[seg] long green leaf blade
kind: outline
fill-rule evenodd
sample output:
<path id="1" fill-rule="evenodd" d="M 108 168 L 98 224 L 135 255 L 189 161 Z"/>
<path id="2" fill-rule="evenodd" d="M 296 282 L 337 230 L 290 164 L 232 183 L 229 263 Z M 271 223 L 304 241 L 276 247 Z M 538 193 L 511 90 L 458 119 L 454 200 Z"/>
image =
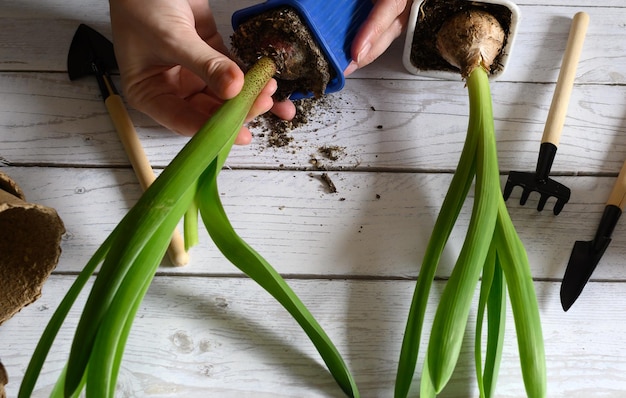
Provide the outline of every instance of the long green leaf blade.
<path id="1" fill-rule="evenodd" d="M 489 254 L 484 269 L 476 324 L 475 345 L 475 354 L 476 372 L 480 395 L 487 398 L 494 396 L 497 378 L 502 352 L 504 337 L 506 314 L 506 285 L 500 264 L 494 239 L 491 245 Z M 487 338 L 484 369 L 482 365 L 481 337 L 485 311 L 487 312 Z"/>
<path id="2" fill-rule="evenodd" d="M 115 295 L 111 304 L 102 321 L 95 339 L 89 363 L 89 371 L 87 375 L 87 395 L 110 397 L 114 394 L 118 371 L 126 340 L 134 316 L 151 282 L 166 251 L 173 232 L 180 219 L 180 214 L 185 212 L 195 196 L 195 190 L 192 186 L 177 202 L 175 209 L 165 218 L 158 232 L 154 234 L 131 266 Z"/>
<path id="3" fill-rule="evenodd" d="M 257 73 L 247 74 L 243 90 L 237 97 L 226 102 L 180 152 L 163 172 L 147 190 L 119 224 L 111 235 L 110 249 L 89 297 L 78 326 L 70 355 L 65 388 L 66 395 L 72 394 L 80 384 L 89 360 L 92 345 L 102 318 L 108 309 L 118 288 L 130 266 L 154 233 L 158 231 L 164 218 L 171 212 L 180 194 L 195 183 L 203 171 L 234 138 L 244 121 L 247 114 L 258 94 L 273 74 L 275 69 L 266 65 L 269 60 L 259 60 L 260 69 L 251 69 Z"/>
<path id="4" fill-rule="evenodd" d="M 421 342 L 421 336 L 428 299 L 432 283 L 443 251 L 469 191 L 475 174 L 475 154 L 477 142 L 477 135 L 469 135 L 466 140 L 455 172 L 436 221 L 426 249 L 410 307 L 401 348 L 395 385 L 395 398 L 405 398 L 408 394 L 415 370 Z"/>
<path id="5" fill-rule="evenodd" d="M 338 351 L 326 333 L 303 303 L 284 280 L 269 263 L 236 234 L 222 206 L 216 179 L 218 170 L 216 164 L 213 169 L 209 169 L 200 181 L 198 193 L 200 214 L 211 237 L 218 248 L 230 261 L 260 285 L 280 303 L 294 318 L 300 325 L 309 337 L 341 388 L 351 397 L 358 397 L 359 393 L 355 382 L 352 376 Z"/>
<path id="6" fill-rule="evenodd" d="M 189 250 L 194 246 L 198 244 L 199 240 L 198 233 L 198 209 L 197 204 L 194 199 L 191 204 L 189 208 L 186 212 L 184 218 L 184 238 L 185 250 Z"/>
<path id="7" fill-rule="evenodd" d="M 94 254 L 72 285 L 55 311 L 51 319 L 47 325 L 37 345 L 26 370 L 20 388 L 18 395 L 19 398 L 27 398 L 31 396 L 37 380 L 50 349 L 57 336 L 58 332 L 66 318 L 76 299 L 97 267 L 103 260 L 110 248 L 113 236 L 109 236 Z"/>
<path id="8" fill-rule="evenodd" d="M 516 328 L 521 368 L 527 395 L 532 398 L 542 398 L 546 396 L 547 384 L 544 344 L 539 309 L 527 255 L 523 245 L 512 223 L 503 199 L 498 205 L 498 219 L 495 236 L 498 240 L 498 251 L 501 264 L 505 277 Z"/>
<path id="9" fill-rule="evenodd" d="M 437 394 L 434 388 L 428 366 L 428 360 L 429 359 L 425 358 L 420 382 L 420 393 L 419 398 L 435 398 Z"/>
<path id="10" fill-rule="evenodd" d="M 483 325 L 492 286 L 494 279 L 496 256 L 496 248 L 492 241 L 483 269 L 476 321 L 474 349 L 475 365 L 477 381 L 480 397 L 485 397 L 485 391 L 483 375 L 482 352 L 482 345 Z"/>
<path id="11" fill-rule="evenodd" d="M 495 390 L 502 354 L 505 332 L 506 310 L 506 285 L 502 269 L 498 257 L 495 269 L 494 280 L 489 297 L 488 308 L 488 330 L 486 360 L 484 375 L 485 393 L 487 398 L 495 396 Z"/>
<path id="12" fill-rule="evenodd" d="M 478 134 L 475 198 L 466 238 L 454 268 L 443 292 L 434 320 L 428 347 L 429 368 L 435 390 L 439 394 L 450 378 L 457 363 L 471 306 L 472 298 L 482 270 L 489 248 L 496 222 L 498 198 L 501 199 L 491 100 L 487 71 L 477 67 L 467 78 L 467 84 L 470 102 L 470 116 L 468 134 Z"/>

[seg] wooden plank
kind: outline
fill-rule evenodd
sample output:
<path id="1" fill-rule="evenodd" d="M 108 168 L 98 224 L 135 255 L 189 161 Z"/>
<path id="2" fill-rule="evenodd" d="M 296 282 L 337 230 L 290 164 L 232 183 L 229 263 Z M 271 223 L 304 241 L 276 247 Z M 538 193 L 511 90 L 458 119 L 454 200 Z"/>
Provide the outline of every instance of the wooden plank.
<path id="1" fill-rule="evenodd" d="M 229 166 L 240 168 L 266 168 L 313 169 L 311 157 L 321 160 L 318 166 L 334 169 L 369 169 L 430 171 L 437 170 L 449 171 L 455 169 L 465 137 L 468 109 L 466 90 L 461 82 L 374 80 L 360 78 L 340 93 L 329 95 L 324 103 L 315 107 L 307 124 L 286 134 L 294 139 L 288 146 L 279 148 L 269 145 L 264 128 L 253 128 L 256 137 L 251 145 L 234 149 L 229 159 Z M 95 166 L 128 166 L 128 161 L 92 79 L 71 83 L 62 74 L 20 73 L 0 73 L 0 95 L 11 100 L 0 102 L 0 158 L 7 164 L 45 164 Z M 574 89 L 558 153 L 552 172 L 558 174 L 617 173 L 626 157 L 626 143 L 619 138 L 625 134 L 626 85 L 578 85 Z M 501 171 L 534 170 L 543 128 L 555 85 L 496 82 L 492 86 Z M 165 167 L 188 140 L 159 126 L 147 116 L 131 110 L 131 116 L 153 167 Z M 339 147 L 337 159 L 331 161 L 319 153 L 320 149 L 329 146 Z"/>
<path id="2" fill-rule="evenodd" d="M 568 33 L 571 18 L 578 10 L 590 13 L 591 21 L 578 73 L 578 82 L 591 83 L 626 84 L 626 32 L 623 25 L 626 8 L 620 0 L 596 2 L 591 7 L 588 2 L 554 1 L 539 4 L 531 1 L 518 3 L 522 15 L 513 55 L 506 73 L 501 78 L 506 81 L 554 82 L 557 76 Z M 87 1 L 79 7 L 57 0 L 44 3 L 32 0 L 24 2 L 11 0 L 0 11 L 0 41 L 6 44 L 0 48 L 0 70 L 44 71 L 66 71 L 66 56 L 71 38 L 79 23 L 88 23 L 110 38 L 110 30 L 107 4 L 93 0 Z M 387 54 L 372 65 L 353 76 L 362 78 L 413 79 L 402 66 L 403 35 Z M 212 5 L 219 29 L 228 44 L 231 32 L 230 17 L 234 11 L 259 2 L 254 0 L 239 0 L 226 2 L 214 1 Z"/>
<path id="3" fill-rule="evenodd" d="M 235 148 L 219 180 L 224 204 L 236 230 L 283 274 L 337 344 L 355 376 L 363 397 L 391 397 L 406 315 L 428 237 L 457 161 L 467 121 L 466 94 L 461 81 L 437 81 L 407 74 L 400 62 L 404 38 L 398 39 L 380 60 L 351 76 L 344 91 L 327 97 L 330 106 L 322 107 L 306 126 L 292 132 L 293 142 L 285 148 L 268 147 L 261 128 L 255 128 L 255 141 L 251 146 Z M 541 134 L 561 60 L 571 17 L 580 9 L 592 17 L 555 166 L 556 179 L 572 189 L 572 200 L 558 217 L 551 215 L 552 200 L 541 214 L 536 211 L 537 198 L 532 196 L 526 206 L 517 205 L 518 190 L 506 204 L 528 252 L 541 310 L 548 363 L 549 397 L 621 397 L 626 389 L 625 320 L 620 299 L 626 296 L 626 226 L 619 222 L 609 248 L 578 302 L 565 314 L 559 304 L 560 283 L 574 240 L 591 240 L 616 174 L 626 157 L 625 143 L 626 75 L 626 6 L 622 0 L 600 0 L 592 5 L 582 0 L 519 1 L 523 17 L 511 64 L 502 79 L 492 85 L 501 171 L 534 169 Z M 66 53 L 78 23 L 86 23 L 110 37 L 107 3 L 95 0 L 69 1 L 5 0 L 0 10 L 0 169 L 19 181 L 29 200 L 57 208 L 67 227 L 61 260 L 41 299 L 0 327 L 0 355 L 9 372 L 8 396 L 16 396 L 25 367 L 44 326 L 80 269 L 141 193 L 91 78 L 70 84 L 66 75 Z M 176 269 L 164 261 L 140 311 L 125 356 L 117 396 L 224 397 L 344 397 L 301 329 L 265 292 L 231 266 L 201 232 L 201 244 L 192 250 L 192 264 Z M 148 116 L 129 110 L 153 165 L 163 168 L 187 141 L 158 126 Z M 524 397 L 512 319 L 509 312 L 506 343 L 497 396 Z M 476 397 L 470 331 L 457 373 L 442 397 Z M 443 256 L 431 302 L 434 306 L 459 250 L 470 213 L 466 205 Z M 64 363 L 74 331 L 66 327 L 44 371 L 37 396 L 46 396 Z M 220 31 L 227 37 L 231 12 L 260 0 L 212 1 Z M 316 168 L 325 168 L 339 192 L 329 193 Z M 339 147 L 337 160 L 326 159 L 318 150 L 330 144 Z M 76 325 L 79 311 L 71 312 L 69 326 Z M 431 321 L 435 309 L 431 306 L 426 319 Z"/>
<path id="4" fill-rule="evenodd" d="M 203 397 L 209 394 L 224 397 L 343 397 L 312 345 L 299 327 L 282 308 L 250 280 L 237 278 L 184 278 L 156 277 L 139 312 L 128 343 L 118 383 L 117 396 Z M 548 397 L 621 396 L 626 389 L 625 316 L 620 306 L 610 305 L 609 300 L 626 295 L 626 283 L 591 283 L 582 299 L 566 314 L 560 308 L 557 283 L 541 282 L 536 287 L 541 313 L 547 360 Z M 310 309 L 335 343 L 352 371 L 363 397 L 392 397 L 397 360 L 409 304 L 414 286 L 413 281 L 292 280 L 288 282 Z M 0 327 L 3 361 L 9 373 L 8 396 L 15 396 L 27 363 L 43 328 L 72 281 L 71 277 L 54 276 L 46 284 L 43 297 Z M 503 357 L 497 391 L 497 397 L 519 397 L 525 394 L 520 372 L 513 320 L 509 309 Z M 70 314 L 67 327 L 63 329 L 39 381 L 36 397 L 47 396 L 65 361 L 79 313 L 79 307 Z M 473 333 L 470 329 L 467 334 L 455 375 L 441 397 L 477 397 L 473 361 Z M 429 326 L 443 283 L 436 281 L 426 319 Z M 469 323 L 474 325 L 474 310 Z M 424 340 L 429 336 L 427 325 Z"/>
<path id="5" fill-rule="evenodd" d="M 226 210 L 236 230 L 281 273 L 293 275 L 317 275 L 323 277 L 343 277 L 353 275 L 369 277 L 415 278 L 435 219 L 451 178 L 448 174 L 330 172 L 329 175 L 339 191 L 331 195 L 317 173 L 284 171 L 224 170 L 220 176 L 220 189 Z M 40 168 L 10 168 L 1 169 L 21 184 L 29 200 L 56 208 L 65 223 L 67 231 L 58 271 L 75 272 L 81 269 L 99 245 L 140 195 L 140 189 L 133 174 L 129 170 Z M 559 216 L 552 216 L 553 198 L 542 213 L 536 211 L 537 197 L 533 194 L 524 207 L 518 205 L 519 192 L 515 190 L 508 204 L 512 218 L 527 249 L 533 274 L 537 279 L 561 279 L 575 240 L 592 240 L 615 177 L 563 177 L 558 180 L 572 189 L 572 198 Z M 159 272 L 170 274 L 230 274 L 239 272 L 215 249 L 201 226 L 201 245 L 192 249 L 190 266 L 174 269 L 166 262 Z M 626 280 L 626 269 L 623 264 L 626 253 L 626 223 L 618 223 L 610 246 L 594 274 L 594 278 L 602 280 Z M 438 276 L 447 277 L 462 243 L 469 218 L 471 195 L 444 254 Z"/>

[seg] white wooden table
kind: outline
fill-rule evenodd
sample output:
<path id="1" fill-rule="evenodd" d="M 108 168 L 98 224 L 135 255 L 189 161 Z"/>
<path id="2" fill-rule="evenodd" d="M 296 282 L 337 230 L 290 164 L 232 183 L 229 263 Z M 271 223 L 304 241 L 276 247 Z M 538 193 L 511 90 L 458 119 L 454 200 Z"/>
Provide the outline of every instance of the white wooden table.
<path id="1" fill-rule="evenodd" d="M 293 143 L 285 148 L 270 148 L 261 136 L 249 146 L 235 148 L 219 180 L 225 206 L 238 232 L 282 273 L 329 334 L 345 358 L 364 397 L 390 397 L 408 308 L 424 249 L 464 141 L 468 107 L 462 81 L 440 81 L 408 75 L 401 64 L 402 37 L 379 61 L 350 77 L 344 90 L 329 97 L 335 109 L 322 111 L 305 126 L 291 132 Z M 542 2 L 525 0 L 517 2 L 523 12 L 517 40 L 507 72 L 492 86 L 502 182 L 510 170 L 533 170 L 572 15 L 585 10 L 591 18 L 566 123 L 551 175 L 572 189 L 572 198 L 558 217 L 551 214 L 552 200 L 540 214 L 533 195 L 525 206 L 518 205 L 519 190 L 508 201 L 511 216 L 528 251 L 540 306 L 548 366 L 548 397 L 622 397 L 626 392 L 626 220 L 617 225 L 612 242 L 582 296 L 566 314 L 561 308 L 558 290 L 574 241 L 591 239 L 618 171 L 626 157 L 626 4 L 621 0 L 549 0 Z M 34 347 L 51 314 L 86 261 L 141 193 L 92 77 L 70 83 L 66 71 L 66 56 L 73 33 L 84 22 L 110 37 L 107 2 L 92 0 L 4 0 L 0 12 L 0 169 L 20 183 L 30 201 L 56 208 L 67 227 L 61 258 L 40 299 L 0 327 L 0 356 L 9 373 L 8 395 L 15 396 Z M 119 378 L 119 396 L 192 397 L 343 397 L 308 338 L 284 310 L 260 288 L 226 261 L 203 233 L 187 267 L 177 269 L 164 260 L 134 324 Z M 163 169 L 186 141 L 131 108 L 131 116 L 154 168 Z M 511 311 L 497 396 L 524 397 Z M 36 396 L 46 396 L 63 366 L 79 310 L 75 310 L 50 355 L 39 382 Z M 476 397 L 471 332 L 452 381 L 442 396 Z M 470 210 L 465 207 L 444 256 L 433 291 L 429 319 L 459 249 Z M 329 194 L 310 161 L 324 144 L 345 147 L 339 160 L 323 160 L 338 192 Z M 258 1 L 250 0 L 214 1 L 213 6 L 223 34 L 228 35 L 231 12 Z"/>

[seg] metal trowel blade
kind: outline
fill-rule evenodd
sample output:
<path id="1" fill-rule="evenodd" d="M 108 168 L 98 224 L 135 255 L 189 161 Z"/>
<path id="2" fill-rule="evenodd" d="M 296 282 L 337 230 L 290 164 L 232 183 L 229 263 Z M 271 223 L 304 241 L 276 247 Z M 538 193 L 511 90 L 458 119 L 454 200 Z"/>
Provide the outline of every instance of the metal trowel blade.
<path id="1" fill-rule="evenodd" d="M 561 303 L 564 311 L 567 311 L 575 302 L 582 292 L 585 286 L 603 255 L 612 238 L 604 237 L 599 237 L 592 241 L 576 241 L 569 260 L 563 279 L 560 292 Z"/>

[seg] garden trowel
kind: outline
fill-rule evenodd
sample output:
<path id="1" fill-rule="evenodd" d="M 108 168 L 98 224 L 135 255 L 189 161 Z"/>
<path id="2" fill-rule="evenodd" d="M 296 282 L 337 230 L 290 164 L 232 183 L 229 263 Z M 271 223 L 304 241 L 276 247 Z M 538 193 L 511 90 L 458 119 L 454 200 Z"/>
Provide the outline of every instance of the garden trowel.
<path id="1" fill-rule="evenodd" d="M 136 133 L 135 129 L 126 109 L 123 101 L 116 89 L 110 76 L 110 71 L 118 68 L 112 42 L 98 32 L 82 23 L 76 31 L 71 44 L 67 60 L 68 73 L 71 81 L 87 75 L 94 75 L 98 83 L 104 102 L 143 190 L 147 188 L 155 180 L 155 175 Z M 188 255 L 184 247 L 184 241 L 178 230 L 175 230 L 168 251 L 170 259 L 174 265 L 179 266 L 185 265 L 188 261 Z"/>
<path id="2" fill-rule="evenodd" d="M 611 241 L 611 236 L 616 225 L 626 205 L 626 162 L 624 162 L 605 207 L 601 220 L 594 238 L 592 241 L 576 241 L 571 254 L 562 282 L 560 294 L 562 306 L 565 312 L 572 306 L 581 293 Z"/>

